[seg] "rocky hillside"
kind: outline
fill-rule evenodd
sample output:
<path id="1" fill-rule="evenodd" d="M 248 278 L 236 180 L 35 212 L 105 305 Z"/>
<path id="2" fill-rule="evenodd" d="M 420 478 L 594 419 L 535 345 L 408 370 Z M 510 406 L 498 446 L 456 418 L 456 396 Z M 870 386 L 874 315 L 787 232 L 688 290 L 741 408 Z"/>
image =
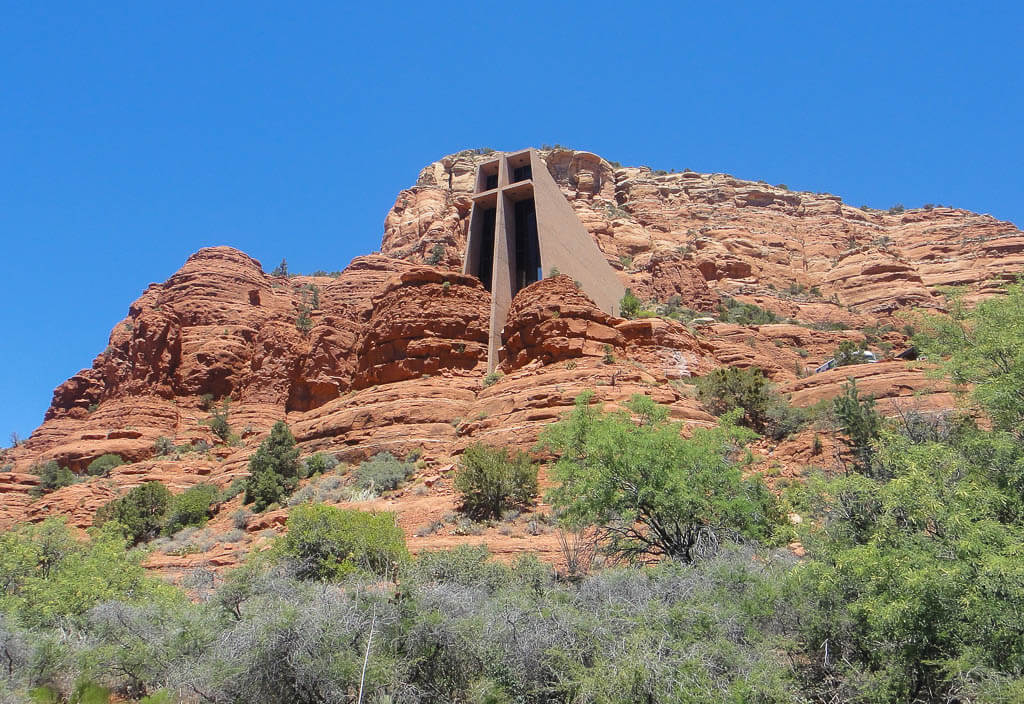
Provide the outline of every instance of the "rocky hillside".
<path id="1" fill-rule="evenodd" d="M 542 428 L 565 412 L 582 390 L 591 389 L 611 405 L 639 392 L 671 406 L 673 416 L 690 424 L 713 423 L 687 382 L 721 365 L 759 366 L 798 407 L 836 395 L 846 376 L 858 376 L 860 388 L 882 399 L 883 407 L 951 408 L 953 396 L 925 375 L 924 366 L 891 359 L 908 345 L 900 310 L 943 308 L 942 286 L 965 286 L 968 300 L 984 297 L 1024 269 L 1024 232 L 988 216 L 948 207 L 886 212 L 851 207 L 830 194 L 803 193 L 720 174 L 656 173 L 644 167 L 620 168 L 591 153 L 561 150 L 543 152 L 550 170 L 581 219 L 628 287 L 658 315 L 627 320 L 607 316 L 565 276 L 544 279 L 516 296 L 503 336 L 506 353 L 497 382 L 485 383 L 489 295 L 476 279 L 459 274 L 470 206 L 469 192 L 476 162 L 487 156 L 465 151 L 427 166 L 387 214 L 381 252 L 353 260 L 338 276 L 271 276 L 246 254 L 223 246 L 200 250 L 167 282 L 152 285 L 133 303 L 94 362 L 57 388 L 44 422 L 25 443 L 7 452 L 8 471 L 0 474 L 0 526 L 62 513 L 79 528 L 88 526 L 97 507 L 145 480 L 159 479 L 176 491 L 204 481 L 224 486 L 247 474 L 247 460 L 275 421 L 287 420 L 305 455 L 323 450 L 351 464 L 386 450 L 399 457 L 421 452 L 417 474 L 406 487 L 364 504 L 397 511 L 413 550 L 484 541 L 498 554 L 531 549 L 554 555 L 555 544 L 543 505 L 510 525 L 468 528 L 454 522 L 450 471 L 460 451 L 474 441 L 531 448 Z M 193 545 L 153 553 L 151 566 L 176 574 L 198 564 L 229 565 L 281 528 L 288 508 L 249 518 L 240 531 L 230 531 L 240 497 L 226 503 Z M 806 464 L 829 465 L 832 446 L 807 430 L 779 444 L 759 443 L 760 467 L 772 476 L 796 476 Z M 80 475 L 94 458 L 113 452 L 127 461 L 104 478 L 91 478 L 34 499 L 32 467 L 53 458 Z M 843 340 L 866 341 L 884 362 L 813 374 Z M 778 322 L 755 325 L 697 321 L 745 302 L 776 314 Z M 226 442 L 214 435 L 208 421 L 224 402 L 235 437 Z M 174 444 L 174 452 L 157 452 L 161 437 Z"/>

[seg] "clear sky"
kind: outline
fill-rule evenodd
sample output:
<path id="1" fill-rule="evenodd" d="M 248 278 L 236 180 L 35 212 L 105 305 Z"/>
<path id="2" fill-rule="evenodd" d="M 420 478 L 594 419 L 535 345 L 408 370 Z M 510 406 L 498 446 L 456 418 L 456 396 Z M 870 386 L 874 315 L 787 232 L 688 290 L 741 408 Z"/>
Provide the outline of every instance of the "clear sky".
<path id="1" fill-rule="evenodd" d="M 343 268 L 353 256 L 378 249 L 386 210 L 426 163 L 466 147 L 509 149 L 558 143 L 591 151 L 626 164 L 720 172 L 839 195 L 854 205 L 949 203 L 1024 224 L 1024 118 L 1024 10 L 1019 3 L 887 2 L 802 3 L 620 2 L 367 2 L 45 2 L 0 2 L 0 236 L 7 256 L 0 287 L 0 444 L 11 430 L 26 436 L 40 423 L 53 388 L 103 350 L 110 330 L 149 283 L 166 279 L 200 246 L 227 244 L 243 249 L 270 269 L 286 256 L 293 272 Z"/>

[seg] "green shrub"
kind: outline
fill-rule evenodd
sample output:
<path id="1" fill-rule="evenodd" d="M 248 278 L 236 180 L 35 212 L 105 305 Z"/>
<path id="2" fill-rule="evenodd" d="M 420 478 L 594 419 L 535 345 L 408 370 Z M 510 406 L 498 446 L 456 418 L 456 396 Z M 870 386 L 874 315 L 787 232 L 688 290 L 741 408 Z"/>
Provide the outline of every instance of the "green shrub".
<path id="1" fill-rule="evenodd" d="M 604 364 L 609 365 L 614 364 L 616 360 L 614 355 L 613 348 L 610 344 L 607 343 L 603 345 L 603 355 L 602 360 Z"/>
<path id="2" fill-rule="evenodd" d="M 303 463 L 303 476 L 310 477 L 328 472 L 338 465 L 338 461 L 333 455 L 321 452 L 317 452 L 307 458 Z"/>
<path id="3" fill-rule="evenodd" d="M 380 575 L 394 574 L 396 568 L 408 558 L 404 535 L 393 513 L 372 513 L 354 510 L 347 510 L 321 504 L 302 504 L 292 509 L 287 522 L 287 534 L 278 540 L 275 548 L 277 556 L 298 562 L 298 577 L 305 579 L 332 580 L 358 569 L 366 570 Z"/>
<path id="4" fill-rule="evenodd" d="M 717 311 L 720 321 L 744 325 L 755 325 L 770 324 L 779 322 L 779 318 L 775 313 L 754 304 L 742 303 L 732 298 L 725 298 L 722 303 L 718 305 Z"/>
<path id="5" fill-rule="evenodd" d="M 157 438 L 154 444 L 153 449 L 156 456 L 161 457 L 167 456 L 173 454 L 176 449 L 173 441 L 170 437 L 162 436 Z"/>
<path id="6" fill-rule="evenodd" d="M 295 323 L 297 329 L 301 332 L 308 333 L 312 330 L 313 324 L 311 316 L 311 308 L 307 305 L 302 305 L 299 310 L 299 314 Z"/>
<path id="7" fill-rule="evenodd" d="M 187 526 L 200 526 L 206 523 L 211 514 L 210 509 L 212 505 L 218 498 L 219 490 L 211 484 L 205 483 L 200 483 L 172 498 L 163 530 L 164 535 L 172 535 Z"/>
<path id="8" fill-rule="evenodd" d="M 117 523 L 125 536 L 133 545 L 157 537 L 164 524 L 166 514 L 172 500 L 172 493 L 159 481 L 149 481 L 130 490 L 127 494 L 100 507 L 96 512 L 93 525 L 100 526 L 112 521 Z"/>
<path id="9" fill-rule="evenodd" d="M 59 465 L 56 460 L 50 460 L 41 465 L 34 465 L 30 470 L 31 473 L 36 474 L 39 478 L 39 485 L 33 489 L 37 489 L 37 495 L 40 495 L 51 492 L 74 483 L 75 475 L 67 468 Z"/>
<path id="10" fill-rule="evenodd" d="M 881 435 L 882 419 L 874 407 L 874 399 L 870 397 L 860 398 L 855 379 L 850 379 L 843 387 L 843 394 L 833 399 L 833 411 L 843 434 L 841 438 L 854 458 L 855 469 L 864 475 L 875 476 L 880 469 L 874 462 L 875 452 L 875 444 Z"/>
<path id="11" fill-rule="evenodd" d="M 445 255 L 445 247 L 440 243 L 435 243 L 432 247 L 430 253 L 425 259 L 425 264 L 432 266 L 437 266 L 442 260 Z"/>
<path id="12" fill-rule="evenodd" d="M 640 419 L 636 423 L 627 412 L 609 413 L 590 407 L 591 391 L 578 396 L 573 414 L 543 431 L 541 444 L 558 456 L 551 473 L 559 484 L 547 496 L 570 527 L 594 526 L 605 551 L 630 560 L 666 556 L 688 563 L 715 553 L 722 542 L 742 536 L 758 540 L 770 539 L 783 520 L 779 503 L 757 476 L 745 478 L 732 456 L 739 443 L 752 439 L 753 433 L 730 424 L 728 417 L 720 427 L 696 430 L 690 438 L 682 438 L 679 423 L 668 423 L 668 409 L 653 402 L 649 397 L 635 395 L 626 406 Z"/>
<path id="13" fill-rule="evenodd" d="M 372 458 L 361 463 L 356 471 L 356 484 L 358 488 L 373 491 L 377 493 L 395 489 L 415 472 L 415 465 L 411 463 L 400 461 L 387 452 L 381 452 Z"/>
<path id="14" fill-rule="evenodd" d="M 84 681 L 77 684 L 68 703 L 71 704 L 109 704 L 111 692 L 107 689 L 90 681 Z"/>
<path id="15" fill-rule="evenodd" d="M 77 619 L 99 604 L 119 599 L 127 603 L 151 603 L 155 605 L 174 598 L 175 590 L 158 579 L 147 576 L 140 563 L 144 554 L 140 551 L 126 551 L 126 543 L 119 526 L 113 524 L 92 529 L 88 541 L 79 540 L 61 519 L 50 518 L 38 524 L 21 525 L 0 534 L 0 582 L 5 586 L 0 592 L 0 613 L 13 616 L 26 625 L 61 625 L 62 629 L 69 626 L 68 617 Z M 0 638 L 3 638 L 4 619 L 0 616 Z"/>
<path id="16" fill-rule="evenodd" d="M 904 332 L 915 333 L 914 342 L 923 355 L 940 363 L 942 376 L 969 389 L 969 399 L 991 419 L 996 428 L 1024 436 L 1024 330 L 1024 282 L 1006 286 L 1005 295 L 991 297 L 981 302 L 971 311 L 964 310 L 962 303 L 954 296 L 950 315 L 924 315 L 917 321 L 919 330 L 911 326 Z"/>
<path id="17" fill-rule="evenodd" d="M 93 460 L 88 466 L 86 472 L 91 476 L 99 476 L 104 477 L 109 474 L 110 470 L 125 463 L 119 455 L 111 453 L 107 453 Z"/>
<path id="18" fill-rule="evenodd" d="M 228 441 L 232 433 L 232 429 L 228 421 L 228 405 L 226 400 L 221 410 L 215 408 L 211 409 L 211 417 L 205 422 L 210 426 L 211 430 L 218 438 L 224 442 Z"/>
<path id="19" fill-rule="evenodd" d="M 493 385 L 499 381 L 502 377 L 502 373 L 496 370 L 487 374 L 484 378 L 482 383 L 485 388 Z"/>
<path id="20" fill-rule="evenodd" d="M 224 503 L 231 500 L 239 494 L 245 491 L 247 483 L 247 478 L 235 478 L 229 485 L 220 492 L 217 501 L 219 503 Z"/>
<path id="21" fill-rule="evenodd" d="M 739 423 L 762 434 L 767 434 L 776 439 L 780 439 L 800 428 L 804 422 L 804 413 L 790 406 L 784 397 L 777 393 L 770 382 L 763 375 L 760 369 L 754 368 L 742 369 L 734 367 L 721 367 L 697 380 L 698 398 L 711 413 L 720 416 L 736 408 L 741 409 L 742 413 Z"/>
<path id="22" fill-rule="evenodd" d="M 269 436 L 261 444 L 249 461 L 250 477 L 246 480 L 244 504 L 254 504 L 254 509 L 259 513 L 272 504 L 278 504 L 295 490 L 297 486 L 299 473 L 298 450 L 295 445 L 295 440 L 287 425 L 282 421 L 278 421 L 273 427 Z"/>
<path id="23" fill-rule="evenodd" d="M 864 342 L 856 342 L 849 340 L 842 341 L 833 354 L 834 359 L 837 367 L 847 366 L 867 363 L 868 361 L 864 354 L 867 348 Z"/>
<path id="24" fill-rule="evenodd" d="M 621 316 L 628 319 L 636 318 L 644 307 L 643 302 L 632 293 L 631 289 L 627 288 L 624 295 L 619 303 L 619 311 Z"/>
<path id="25" fill-rule="evenodd" d="M 463 511 L 476 518 L 499 518 L 506 509 L 529 505 L 537 493 L 537 469 L 526 452 L 516 451 L 510 454 L 509 449 L 475 444 L 468 447 L 462 455 L 454 480 L 454 484 L 461 497 Z"/>

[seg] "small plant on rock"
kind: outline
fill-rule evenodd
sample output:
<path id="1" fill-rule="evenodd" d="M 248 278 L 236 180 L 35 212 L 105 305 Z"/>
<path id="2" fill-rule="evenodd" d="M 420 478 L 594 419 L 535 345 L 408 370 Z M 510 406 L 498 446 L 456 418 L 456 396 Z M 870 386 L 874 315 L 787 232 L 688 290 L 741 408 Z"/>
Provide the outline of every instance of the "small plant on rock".
<path id="1" fill-rule="evenodd" d="M 87 467 L 86 472 L 91 476 L 97 476 L 104 477 L 109 475 L 110 470 L 125 463 L 119 455 L 111 453 L 107 453 L 91 461 Z"/>
<path id="2" fill-rule="evenodd" d="M 395 489 L 409 478 L 415 472 L 415 464 L 399 460 L 387 452 L 381 452 L 370 459 L 361 463 L 356 472 L 356 485 L 359 489 L 372 491 L 376 493 Z"/>

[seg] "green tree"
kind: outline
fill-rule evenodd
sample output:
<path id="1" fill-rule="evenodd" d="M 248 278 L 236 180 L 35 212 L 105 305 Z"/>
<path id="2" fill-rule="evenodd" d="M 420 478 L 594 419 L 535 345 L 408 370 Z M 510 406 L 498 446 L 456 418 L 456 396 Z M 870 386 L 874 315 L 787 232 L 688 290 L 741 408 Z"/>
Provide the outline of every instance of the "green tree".
<path id="1" fill-rule="evenodd" d="M 187 526 L 205 524 L 210 515 L 212 505 L 217 499 L 220 491 L 210 483 L 200 483 L 173 497 L 170 502 L 163 528 L 164 534 L 170 535 Z"/>
<path id="2" fill-rule="evenodd" d="M 210 408 L 211 416 L 206 422 L 210 427 L 212 432 L 223 442 L 227 442 L 232 435 L 232 429 L 228 421 L 229 411 L 228 402 L 225 398 L 221 409 Z"/>
<path id="3" fill-rule="evenodd" d="M 882 428 L 882 419 L 874 407 L 874 400 L 871 396 L 860 398 L 855 379 L 850 378 L 843 388 L 843 393 L 833 400 L 833 409 L 843 434 L 841 438 L 853 457 L 855 470 L 866 475 L 873 475 L 882 470 L 873 461 L 875 454 L 875 446 Z"/>
<path id="4" fill-rule="evenodd" d="M 736 427 L 728 415 L 718 427 L 696 430 L 690 438 L 682 438 L 680 424 L 667 422 L 667 409 L 637 394 L 626 406 L 639 419 L 636 423 L 627 412 L 610 413 L 590 406 L 591 392 L 577 397 L 575 409 L 568 418 L 553 425 L 542 434 L 542 445 L 558 455 L 551 474 L 559 484 L 547 497 L 571 526 L 595 525 L 606 550 L 627 558 L 671 557 L 687 563 L 715 552 L 722 541 L 743 536 L 756 539 L 769 539 L 782 516 L 777 501 L 757 477 L 744 478 L 738 464 L 732 458 L 740 444 L 755 437 L 750 431 Z"/>
<path id="5" fill-rule="evenodd" d="M 134 544 L 150 540 L 158 535 L 164 525 L 166 514 L 172 500 L 172 494 L 160 481 L 148 481 L 130 490 L 127 494 L 100 507 L 96 512 L 93 525 L 102 526 L 109 522 L 115 522 L 124 535 Z"/>
<path id="6" fill-rule="evenodd" d="M 855 342 L 851 340 L 843 340 L 832 354 L 837 367 L 854 365 L 866 363 L 868 360 L 863 353 L 868 350 L 864 342 Z"/>
<path id="7" fill-rule="evenodd" d="M 627 288 L 624 295 L 619 303 L 620 314 L 625 318 L 630 319 L 636 318 L 643 309 L 643 302 L 633 294 L 632 290 Z"/>
<path id="8" fill-rule="evenodd" d="M 883 431 L 875 461 L 884 467 L 884 481 L 854 473 L 819 486 L 821 520 L 804 540 L 810 558 L 793 573 L 795 591 L 811 603 L 801 610 L 810 662 L 816 663 L 812 677 L 817 682 L 838 682 L 845 700 L 881 702 L 1013 701 L 1015 696 L 980 696 L 986 690 L 1024 691 L 1024 538 L 1022 525 L 999 520 L 1007 497 L 972 454 L 978 450 L 932 441 L 917 443 L 890 431 Z"/>
<path id="9" fill-rule="evenodd" d="M 74 481 L 74 474 L 68 469 L 58 464 L 57 460 L 49 460 L 43 464 L 34 466 L 29 470 L 39 477 L 39 483 L 36 489 L 38 495 L 51 492 L 63 487 L 71 485 Z"/>
<path id="10" fill-rule="evenodd" d="M 277 556 L 296 561 L 299 565 L 298 577 L 305 579 L 329 580 L 338 578 L 358 568 L 381 575 L 394 574 L 398 566 L 408 558 L 404 535 L 393 512 L 371 513 L 363 511 L 342 509 L 322 504 L 302 504 L 292 509 L 287 522 L 287 532 L 275 546 Z"/>
<path id="11" fill-rule="evenodd" d="M 453 483 L 461 498 L 463 511 L 476 518 L 498 518 L 507 509 L 528 505 L 537 494 L 537 469 L 528 455 L 521 451 L 510 452 L 507 448 L 494 447 L 478 443 L 467 447 L 460 459 Z"/>
<path id="12" fill-rule="evenodd" d="M 123 460 L 119 455 L 111 453 L 107 453 L 95 459 L 89 464 L 86 471 L 90 476 L 107 476 L 111 469 L 124 464 Z"/>
<path id="13" fill-rule="evenodd" d="M 270 435 L 263 441 L 249 461 L 250 477 L 246 480 L 244 504 L 254 504 L 255 511 L 262 511 L 272 504 L 278 503 L 293 492 L 297 486 L 300 468 L 298 460 L 299 453 L 294 437 L 286 424 L 279 420 L 272 428 Z"/>
<path id="14" fill-rule="evenodd" d="M 984 300 L 970 311 L 954 296 L 950 316 L 923 316 L 913 343 L 931 360 L 940 361 L 942 375 L 957 384 L 972 385 L 971 398 L 991 419 L 996 428 L 1014 433 L 1019 439 L 1024 439 L 1024 283 L 1017 283 L 1006 287 L 1006 295 Z"/>
<path id="15" fill-rule="evenodd" d="M 720 367 L 697 380 L 698 397 L 704 406 L 712 413 L 720 416 L 734 409 L 741 409 L 742 413 L 738 423 L 762 434 L 769 434 L 775 439 L 780 439 L 800 428 L 804 421 L 804 413 L 790 406 L 783 396 L 774 390 L 773 386 L 758 368 Z"/>
<path id="16" fill-rule="evenodd" d="M 15 615 L 28 625 L 54 625 L 64 617 L 79 617 L 98 604 L 115 598 L 136 603 L 174 599 L 174 588 L 146 575 L 140 563 L 144 553 L 126 551 L 126 543 L 119 526 L 113 523 L 92 530 L 88 541 L 79 541 L 62 520 L 50 518 L 37 525 L 22 525 L 0 534 L 0 583 L 5 587 L 0 593 L 0 611 Z"/>

